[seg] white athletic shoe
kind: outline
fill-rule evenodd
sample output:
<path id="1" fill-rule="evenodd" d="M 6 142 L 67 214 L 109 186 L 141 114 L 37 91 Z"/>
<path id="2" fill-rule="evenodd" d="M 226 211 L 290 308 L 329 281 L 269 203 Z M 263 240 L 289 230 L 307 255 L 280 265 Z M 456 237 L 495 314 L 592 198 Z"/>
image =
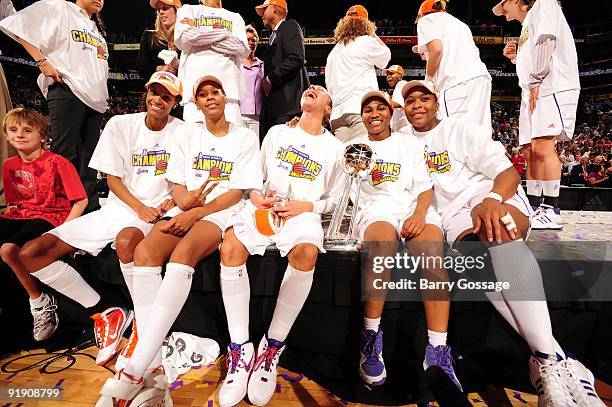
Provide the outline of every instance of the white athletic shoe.
<path id="1" fill-rule="evenodd" d="M 561 375 L 560 362 L 550 357 L 542 363 L 540 359 L 532 355 L 529 362 L 530 366 L 530 379 L 532 384 L 536 390 L 538 397 L 538 407 L 563 407 L 578 406 L 572 397 Z M 541 356 L 549 356 L 547 355 L 541 354 Z"/>
<path id="2" fill-rule="evenodd" d="M 134 314 L 133 311 L 117 307 L 112 307 L 99 314 L 96 314 L 91 317 L 94 321 L 94 336 L 96 341 L 96 345 L 100 350 L 96 358 L 96 364 L 102 366 L 114 356 L 121 342 L 124 332 L 132 322 Z"/>
<path id="3" fill-rule="evenodd" d="M 254 362 L 254 347 L 251 342 L 247 342 L 241 345 L 234 343 L 229 344 L 226 358 L 227 374 L 219 393 L 219 402 L 222 407 L 230 407 L 236 405 L 242 401 L 247 393 L 247 388 L 250 374 L 252 370 Z"/>
<path id="4" fill-rule="evenodd" d="M 561 215 L 555 213 L 554 208 L 548 205 L 542 204 L 539 209 L 540 209 L 532 218 L 531 222 L 531 226 L 532 230 L 558 230 L 563 229 L 563 223 Z"/>
<path id="5" fill-rule="evenodd" d="M 276 389 L 277 375 L 277 368 L 280 357 L 286 345 L 283 342 L 264 336 L 259 345 L 256 362 L 248 384 L 248 397 L 250 402 L 258 406 L 264 406 L 270 401 Z"/>
<path id="6" fill-rule="evenodd" d="M 41 307 L 35 308 L 31 308 L 34 323 L 33 326 L 33 336 L 36 341 L 42 341 L 51 337 L 57 328 L 59 323 L 59 319 L 56 311 L 57 309 L 57 303 L 55 297 L 50 294 L 44 293 L 42 294 L 44 303 Z"/>
<path id="7" fill-rule="evenodd" d="M 144 379 L 136 381 L 129 377 L 121 370 L 116 373 L 114 377 L 107 379 L 100 392 L 100 397 L 94 407 L 123 407 L 132 406 L 131 402 L 143 389 Z"/>
<path id="8" fill-rule="evenodd" d="M 604 403 L 598 396 L 595 389 L 595 381 L 592 372 L 579 361 L 569 356 L 558 364 L 561 372 L 561 377 L 565 384 L 569 389 L 578 406 L 585 407 L 605 407 Z"/>

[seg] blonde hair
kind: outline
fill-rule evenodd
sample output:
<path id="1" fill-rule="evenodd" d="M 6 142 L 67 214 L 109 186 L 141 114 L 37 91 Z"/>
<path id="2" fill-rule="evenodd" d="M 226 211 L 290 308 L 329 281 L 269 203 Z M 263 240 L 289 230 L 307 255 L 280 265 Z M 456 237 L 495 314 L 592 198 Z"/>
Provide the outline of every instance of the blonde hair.
<path id="1" fill-rule="evenodd" d="M 160 14 L 156 11 L 157 16 L 155 24 L 155 30 L 154 34 L 151 39 L 151 46 L 159 46 L 166 47 L 171 50 L 178 50 L 174 43 L 174 33 L 175 25 L 174 23 L 170 29 L 166 29 L 161 22 Z M 176 13 L 177 9 L 173 7 Z"/>
<path id="2" fill-rule="evenodd" d="M 334 31 L 334 39 L 335 43 L 346 44 L 354 40 L 358 37 L 366 35 L 373 35 L 376 30 L 375 24 L 368 19 L 356 18 L 350 16 L 346 16 L 340 19 Z"/>
<path id="3" fill-rule="evenodd" d="M 246 26 L 245 29 L 246 32 L 249 33 L 253 34 L 257 41 L 258 43 L 259 41 L 259 36 L 256 29 L 250 24 Z"/>
<path id="4" fill-rule="evenodd" d="M 24 123 L 37 129 L 41 135 L 45 140 L 48 139 L 49 133 L 49 124 L 47 118 L 38 112 L 25 108 L 16 108 L 8 111 L 2 123 L 2 130 L 6 137 L 7 133 L 7 127 L 12 125 Z"/>

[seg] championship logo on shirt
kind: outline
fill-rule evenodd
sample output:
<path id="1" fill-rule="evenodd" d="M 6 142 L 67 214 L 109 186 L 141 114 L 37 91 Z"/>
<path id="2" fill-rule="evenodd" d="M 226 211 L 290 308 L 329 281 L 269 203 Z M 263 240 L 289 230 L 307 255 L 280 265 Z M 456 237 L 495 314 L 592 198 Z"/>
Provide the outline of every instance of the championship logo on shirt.
<path id="1" fill-rule="evenodd" d="M 523 29 L 519 38 L 518 45 L 517 53 L 519 51 L 528 40 L 529 38 L 529 30 L 526 26 L 524 30 Z"/>
<path id="2" fill-rule="evenodd" d="M 107 44 L 103 39 L 92 33 L 84 30 L 71 30 L 71 36 L 72 40 L 78 43 L 83 43 L 83 50 L 89 50 L 93 48 L 87 47 L 88 45 L 96 49 L 97 58 L 104 60 L 108 60 L 109 53 Z"/>
<path id="3" fill-rule="evenodd" d="M 22 170 L 10 170 L 9 174 L 11 181 L 15 189 L 21 197 L 27 199 L 31 199 L 34 195 L 34 176 L 30 172 Z"/>
<path id="4" fill-rule="evenodd" d="M 164 150 L 151 150 L 143 149 L 142 154 L 133 154 L 131 158 L 132 166 L 138 168 L 137 174 L 148 173 L 150 168 L 154 168 L 154 176 L 166 174 L 167 165 L 171 155 Z"/>
<path id="5" fill-rule="evenodd" d="M 198 27 L 211 27 L 215 29 L 225 29 L 231 32 L 233 27 L 233 22 L 219 17 L 211 16 L 206 17 L 205 15 L 201 17 L 197 17 L 193 19 L 194 24 Z"/>
<path id="6" fill-rule="evenodd" d="M 385 182 L 397 182 L 400 172 L 401 168 L 401 164 L 397 163 L 388 163 L 378 158 L 375 163 L 373 170 L 371 174 L 372 180 L 373 185 L 376 186 Z"/>
<path id="7" fill-rule="evenodd" d="M 230 178 L 234 163 L 225 161 L 220 157 L 207 155 L 200 153 L 194 158 L 193 162 L 192 169 L 196 170 L 196 177 L 201 177 L 204 175 L 198 171 L 204 171 L 208 172 L 208 179 L 212 181 L 228 181 Z"/>
<path id="8" fill-rule="evenodd" d="M 277 152 L 276 158 L 281 160 L 283 162 L 291 165 L 289 176 L 313 181 L 318 176 L 322 169 L 322 165 L 315 161 L 309 158 L 308 154 L 302 152 L 291 146 L 287 149 L 280 147 Z"/>
<path id="9" fill-rule="evenodd" d="M 447 149 L 441 153 L 431 152 L 425 151 L 425 157 L 427 164 L 428 170 L 428 174 L 433 172 L 438 173 L 445 173 L 451 171 L 451 165 Z"/>

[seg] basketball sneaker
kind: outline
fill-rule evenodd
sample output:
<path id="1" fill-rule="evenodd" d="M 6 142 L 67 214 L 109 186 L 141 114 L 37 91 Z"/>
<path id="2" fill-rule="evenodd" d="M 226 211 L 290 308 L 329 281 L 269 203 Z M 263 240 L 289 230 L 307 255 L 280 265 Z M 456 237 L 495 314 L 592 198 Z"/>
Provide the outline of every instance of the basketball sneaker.
<path id="1" fill-rule="evenodd" d="M 54 296 L 46 293 L 42 293 L 42 305 L 39 307 L 31 307 L 31 311 L 33 318 L 33 336 L 36 341 L 42 341 L 47 339 L 53 335 L 59 323 L 59 319 L 57 313 L 57 302 Z"/>
<path id="2" fill-rule="evenodd" d="M 536 352 L 536 355 L 532 355 L 529 362 L 530 366 L 530 379 L 532 384 L 536 390 L 538 398 L 538 407 L 561 407 L 578 406 L 569 391 L 561 374 L 562 370 L 557 357 L 538 352 Z"/>
<path id="3" fill-rule="evenodd" d="M 374 386 L 383 385 L 386 379 L 386 371 L 384 361 L 382 356 L 383 340 L 383 335 L 382 328 L 379 327 L 378 331 L 367 329 L 362 329 L 360 341 L 360 354 L 359 373 L 362 379 L 367 383 Z"/>
<path id="4" fill-rule="evenodd" d="M 554 208 L 550 205 L 542 204 L 536 214 L 532 217 L 531 222 L 531 228 L 534 230 L 558 230 L 563 229 L 563 223 L 561 215 L 559 210 Z"/>
<path id="5" fill-rule="evenodd" d="M 219 393 L 219 402 L 222 407 L 230 407 L 239 403 L 243 400 L 247 393 L 247 388 L 250 374 L 252 370 L 255 356 L 254 351 L 254 347 L 251 342 L 247 342 L 241 345 L 234 343 L 229 343 L 226 358 L 227 374 Z"/>
<path id="6" fill-rule="evenodd" d="M 97 365 L 103 365 L 111 359 L 115 354 L 125 331 L 129 326 L 133 319 L 133 311 L 124 309 L 119 307 L 112 307 L 99 314 L 96 314 L 91 317 L 94 321 L 94 333 L 96 345 L 100 350 L 96 358 Z"/>
<path id="7" fill-rule="evenodd" d="M 605 407 L 604 403 L 597 394 L 595 388 L 595 381 L 592 372 L 579 361 L 572 356 L 568 354 L 566 359 L 559 362 L 559 367 L 561 374 L 561 379 L 569 389 L 578 406 L 591 407 Z"/>
<path id="8" fill-rule="evenodd" d="M 94 407 L 122 407 L 143 405 L 143 403 L 137 404 L 132 402 L 140 393 L 147 390 L 143 390 L 144 382 L 144 378 L 136 379 L 120 370 L 112 378 L 108 378 L 100 391 L 100 397 Z M 156 404 L 149 404 L 149 406 L 153 406 Z"/>
<path id="9" fill-rule="evenodd" d="M 444 345 L 434 346 L 428 343 L 425 353 L 425 358 L 423 363 L 423 367 L 426 372 L 431 367 L 436 367 L 442 370 L 460 391 L 463 392 L 462 387 L 454 371 L 453 360 L 451 353 L 451 347 Z"/>
<path id="10" fill-rule="evenodd" d="M 115 365 L 116 372 L 125 368 L 130 358 L 133 353 L 138 341 L 138 337 L 135 317 L 132 322 L 132 331 L 127 343 L 122 349 L 120 353 L 117 358 Z"/>
<path id="11" fill-rule="evenodd" d="M 264 406 L 269 402 L 275 392 L 277 379 L 277 368 L 280 357 L 285 348 L 284 342 L 269 338 L 266 335 L 261 339 L 257 353 L 257 358 L 248 385 L 248 397 L 250 402 L 258 406 Z"/>

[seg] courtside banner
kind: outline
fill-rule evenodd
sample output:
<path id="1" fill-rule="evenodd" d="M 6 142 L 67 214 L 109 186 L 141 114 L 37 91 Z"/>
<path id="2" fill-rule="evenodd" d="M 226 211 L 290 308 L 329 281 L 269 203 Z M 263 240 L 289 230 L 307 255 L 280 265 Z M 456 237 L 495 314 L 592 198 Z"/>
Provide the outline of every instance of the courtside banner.
<path id="1" fill-rule="evenodd" d="M 420 301 L 424 300 L 487 301 L 491 294 L 502 294 L 506 300 L 528 301 L 612 301 L 612 243 L 598 241 L 530 241 L 518 251 L 523 254 L 508 261 L 507 254 L 517 251 L 517 246 L 526 244 L 522 242 L 510 242 L 491 249 L 479 241 L 462 241 L 451 245 L 441 242 L 410 242 L 406 245 L 402 243 L 378 242 L 363 242 L 361 253 L 361 274 L 362 300 L 383 301 Z M 527 249 L 535 258 L 525 255 Z"/>
<path id="2" fill-rule="evenodd" d="M 484 45 L 499 45 L 503 44 L 503 37 L 489 36 L 473 36 L 473 37 L 475 44 Z"/>

